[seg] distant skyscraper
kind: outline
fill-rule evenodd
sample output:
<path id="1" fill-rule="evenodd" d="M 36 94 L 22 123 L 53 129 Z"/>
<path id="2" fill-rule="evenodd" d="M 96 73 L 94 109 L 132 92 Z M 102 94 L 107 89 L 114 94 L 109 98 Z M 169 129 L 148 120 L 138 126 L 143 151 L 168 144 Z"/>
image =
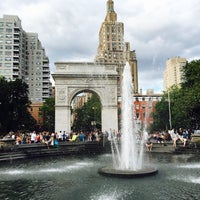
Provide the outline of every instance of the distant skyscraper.
<path id="1" fill-rule="evenodd" d="M 21 20 L 17 16 L 11 15 L 4 15 L 3 18 L 0 18 L 0 75 L 4 76 L 8 80 L 21 79 L 28 84 L 29 88 L 29 98 L 31 102 L 43 102 L 47 98 L 51 96 L 51 86 L 50 77 L 49 60 L 45 53 L 45 49 L 42 47 L 41 43 L 38 38 L 38 33 L 28 33 L 24 31 L 21 24 Z"/>
<path id="2" fill-rule="evenodd" d="M 165 91 L 171 87 L 171 86 L 176 85 L 180 85 L 180 84 L 182 81 L 182 69 L 186 64 L 187 60 L 185 58 L 175 57 L 174 58 L 168 59 L 166 62 L 166 68 L 164 72 L 164 91 Z"/>
<path id="3" fill-rule="evenodd" d="M 120 95 L 120 86 L 123 70 L 124 67 L 127 61 L 128 61 L 131 67 L 131 71 L 133 79 L 134 91 L 134 93 L 138 93 L 138 77 L 137 62 L 135 50 L 134 51 L 130 51 L 130 43 L 128 42 L 124 42 L 124 24 L 121 22 L 117 22 L 117 15 L 115 11 L 114 10 L 114 4 L 113 0 L 108 0 L 107 3 L 107 13 L 104 21 L 101 26 L 99 33 L 99 44 L 97 54 L 95 60 L 95 62 L 100 63 L 117 64 L 117 69 L 120 77 L 119 80 L 119 86 L 118 95 Z"/>

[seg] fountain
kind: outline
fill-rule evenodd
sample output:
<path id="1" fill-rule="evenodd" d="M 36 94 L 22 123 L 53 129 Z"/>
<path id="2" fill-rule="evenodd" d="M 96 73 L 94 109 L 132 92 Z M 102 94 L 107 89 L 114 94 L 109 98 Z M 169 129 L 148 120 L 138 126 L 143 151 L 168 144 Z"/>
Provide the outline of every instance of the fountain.
<path id="1" fill-rule="evenodd" d="M 138 144 L 136 141 L 136 135 L 138 132 L 137 128 L 135 124 L 133 116 L 134 116 L 133 111 L 133 90 L 132 79 L 130 71 L 130 67 L 128 63 L 124 66 L 122 85 L 122 118 L 121 122 L 122 126 L 122 134 L 120 143 L 116 140 L 115 135 L 111 132 L 108 134 L 111 135 L 111 146 L 113 162 L 113 166 L 108 166 L 100 168 L 98 171 L 100 174 L 109 176 L 126 177 L 132 178 L 133 177 L 140 177 L 157 174 L 158 170 L 155 167 L 145 166 L 143 162 L 143 156 L 144 148 L 143 150 L 145 139 L 145 129 L 141 135 L 141 139 Z"/>
<path id="2" fill-rule="evenodd" d="M 84 200 L 117 200 L 121 199 L 126 200 L 140 199 L 157 200 L 182 199 L 200 199 L 200 195 L 199 191 L 200 183 L 199 171 L 200 167 L 200 154 L 159 154 L 158 153 L 144 155 L 145 160 L 150 160 L 159 166 L 160 173 L 155 176 L 149 176 L 147 181 L 146 177 L 139 180 L 135 178 L 123 179 L 119 178 L 115 179 L 98 175 L 96 169 L 110 162 L 111 154 L 103 154 L 96 156 L 64 156 L 28 159 L 24 159 L 23 162 L 1 163 L 0 170 L 0 199 L 25 199 L 32 199 L 37 200 L 46 199 L 53 200 L 51 199 L 67 200 L 65 199 L 75 200 L 79 199 Z"/>

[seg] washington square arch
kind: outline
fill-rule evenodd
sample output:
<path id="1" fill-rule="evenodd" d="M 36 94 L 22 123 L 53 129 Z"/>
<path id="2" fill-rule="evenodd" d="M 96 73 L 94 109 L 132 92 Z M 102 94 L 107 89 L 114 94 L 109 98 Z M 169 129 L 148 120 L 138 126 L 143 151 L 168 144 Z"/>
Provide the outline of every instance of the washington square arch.
<path id="1" fill-rule="evenodd" d="M 107 0 L 107 10 L 105 19 L 102 24 L 99 31 L 99 43 L 94 61 L 89 63 L 79 62 L 56 62 L 55 64 L 56 68 L 54 74 L 52 74 L 55 84 L 55 132 L 64 131 L 71 132 L 71 104 L 74 97 L 81 92 L 89 92 L 97 94 L 101 103 L 101 127 L 103 132 L 112 129 L 118 130 L 118 98 L 121 94 L 120 90 L 122 78 L 123 69 L 127 62 L 130 64 L 134 93 L 138 93 L 138 74 L 136 54 L 135 50 L 130 51 L 130 43 L 124 41 L 124 24 L 117 21 L 117 14 L 114 9 L 114 0 Z"/>
<path id="2" fill-rule="evenodd" d="M 56 68 L 55 72 L 53 76 L 55 83 L 55 132 L 64 131 L 71 132 L 71 103 L 74 97 L 78 94 L 84 91 L 92 92 L 97 94 L 99 98 L 101 103 L 102 113 L 102 117 L 101 121 L 102 131 L 113 129 L 118 130 L 118 120 L 117 97 L 117 82 L 118 74 L 115 65 L 110 65 L 90 63 L 83 63 L 61 62 L 55 63 Z"/>

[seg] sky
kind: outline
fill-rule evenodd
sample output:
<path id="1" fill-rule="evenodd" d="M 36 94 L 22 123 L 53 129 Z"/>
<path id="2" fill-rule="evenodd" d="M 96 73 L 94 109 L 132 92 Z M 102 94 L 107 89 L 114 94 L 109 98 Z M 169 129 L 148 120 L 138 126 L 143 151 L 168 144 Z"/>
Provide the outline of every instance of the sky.
<path id="1" fill-rule="evenodd" d="M 130 42 L 131 49 L 136 51 L 138 63 L 138 76 L 139 90 L 141 87 L 144 95 L 147 89 L 154 89 L 154 93 L 161 93 L 163 90 L 163 75 L 166 65 L 167 59 L 177 56 L 184 57 L 189 61 L 200 58 L 200 4 L 199 0 L 114 0 L 114 8 L 118 18 L 118 22 L 124 22 L 124 36 L 125 42 Z M 106 12 L 106 0 L 14 0 L 1 1 L 0 8 L 0 18 L 4 15 L 17 15 L 21 20 L 23 29 L 27 32 L 34 32 L 38 33 L 39 39 L 46 51 L 48 58 L 49 56 L 51 73 L 55 72 L 55 67 L 54 63 L 60 61 L 67 62 L 71 61 L 86 62 L 93 62 L 96 54 L 99 40 L 98 36 L 100 27 L 105 18 Z"/>

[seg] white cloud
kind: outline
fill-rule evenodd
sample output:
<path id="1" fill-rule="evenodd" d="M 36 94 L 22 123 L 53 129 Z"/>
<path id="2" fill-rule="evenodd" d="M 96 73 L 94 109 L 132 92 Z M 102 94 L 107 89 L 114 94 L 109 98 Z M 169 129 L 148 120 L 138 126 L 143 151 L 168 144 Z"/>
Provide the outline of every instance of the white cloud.
<path id="1" fill-rule="evenodd" d="M 200 11 L 199 0 L 194 0 L 190 1 L 186 0 L 164 0 L 160 1 L 156 0 L 142 0 L 138 1 L 128 0 L 114 0 L 115 6 L 115 10 L 118 15 L 118 21 L 123 22 L 125 30 L 125 40 L 131 42 L 131 49 L 136 50 L 138 64 L 139 88 L 147 89 L 152 87 L 156 91 L 162 91 L 163 73 L 167 59 L 176 56 L 184 57 L 189 60 L 194 58 L 199 60 L 200 44 L 199 42 L 200 28 L 199 20 L 200 16 Z M 105 17 L 106 11 L 106 1 L 96 0 L 18 0 L 7 0 L 0 3 L 0 18 L 4 14 L 9 14 L 18 15 L 22 22 L 23 29 L 28 32 L 37 32 L 42 43 L 45 48 L 50 60 L 51 70 L 54 71 L 54 62 L 59 61 L 93 61 L 98 47 L 98 35 L 99 29 Z"/>

